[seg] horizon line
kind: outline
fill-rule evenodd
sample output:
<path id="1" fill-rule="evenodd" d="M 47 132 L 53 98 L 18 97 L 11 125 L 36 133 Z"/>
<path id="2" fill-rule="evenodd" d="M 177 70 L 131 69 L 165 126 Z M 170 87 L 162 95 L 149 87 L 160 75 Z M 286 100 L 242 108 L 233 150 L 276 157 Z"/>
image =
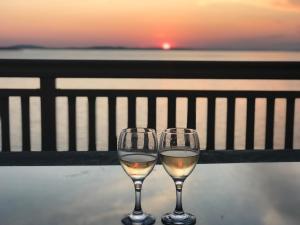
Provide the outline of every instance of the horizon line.
<path id="1" fill-rule="evenodd" d="M 170 49 L 166 50 L 160 47 L 136 47 L 116 46 L 104 45 L 86 46 L 78 47 L 74 46 L 52 47 L 40 45 L 28 44 L 16 44 L 18 45 L 0 46 L 0 50 L 16 50 L 29 49 L 62 50 L 117 50 L 162 50 L 166 51 L 175 50 L 203 50 L 220 51 L 224 50 L 225 51 L 260 51 L 300 51 L 300 45 L 299 48 L 284 48 L 280 47 L 276 48 L 271 48 L 265 47 L 267 48 L 257 47 L 247 47 L 243 48 L 239 47 L 235 48 L 235 47 L 197 47 L 191 48 L 193 47 L 174 47 Z"/>

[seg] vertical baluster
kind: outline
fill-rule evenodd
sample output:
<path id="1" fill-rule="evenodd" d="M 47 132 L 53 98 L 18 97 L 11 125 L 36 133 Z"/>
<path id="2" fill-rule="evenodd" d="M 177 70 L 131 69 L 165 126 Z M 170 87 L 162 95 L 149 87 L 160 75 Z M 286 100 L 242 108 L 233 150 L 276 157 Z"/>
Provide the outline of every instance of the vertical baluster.
<path id="1" fill-rule="evenodd" d="M 132 128 L 136 127 L 136 100 L 135 96 L 129 96 L 128 99 L 128 127 Z M 132 146 L 133 148 L 137 148 L 137 139 L 136 134 L 132 134 L 131 138 Z"/>
<path id="2" fill-rule="evenodd" d="M 89 112 L 89 120 L 88 118 L 89 124 L 89 151 L 96 151 L 96 131 L 95 114 L 95 105 L 96 97 L 94 96 L 90 96 L 89 98 L 88 96 Z"/>
<path id="3" fill-rule="evenodd" d="M 170 96 L 168 99 L 168 126 L 169 128 L 173 128 L 176 127 L 176 96 Z"/>
<path id="4" fill-rule="evenodd" d="M 151 128 L 156 129 L 156 97 L 149 97 L 148 100 L 148 127 Z"/>
<path id="5" fill-rule="evenodd" d="M 109 118 L 109 151 L 113 151 L 117 149 L 117 145 L 116 128 L 116 98 L 115 96 L 111 96 L 108 98 L 109 110 L 108 108 Z"/>
<path id="6" fill-rule="evenodd" d="M 69 151 L 75 151 L 77 150 L 76 143 L 76 97 L 74 96 L 70 96 L 68 99 L 68 116 L 69 130 L 68 128 L 69 134 Z"/>
<path id="7" fill-rule="evenodd" d="M 187 127 L 189 128 L 196 129 L 196 97 L 194 96 L 190 96 L 188 99 L 188 106 L 187 111 L 188 109 L 187 116 Z M 185 139 L 185 145 L 188 146 L 189 146 L 189 141 L 190 141 L 186 136 Z"/>
<path id="8" fill-rule="evenodd" d="M 267 104 L 266 121 L 266 132 L 265 145 L 265 149 L 267 149 L 272 150 L 273 148 L 274 127 L 274 106 L 275 98 L 271 97 L 267 98 Z"/>
<path id="9" fill-rule="evenodd" d="M 22 96 L 21 98 L 21 102 L 22 120 L 22 151 L 29 151 L 31 150 L 30 135 L 30 121 L 29 102 L 29 96 Z"/>
<path id="10" fill-rule="evenodd" d="M 289 98 L 287 98 L 286 113 L 286 120 L 285 137 L 285 149 L 290 150 L 288 149 L 293 149 L 293 145 L 294 129 L 294 123 L 295 105 L 295 98 L 291 97 Z"/>
<path id="11" fill-rule="evenodd" d="M 149 143 L 150 145 L 149 141 L 149 138 L 147 133 L 145 133 L 144 136 L 144 140 L 143 149 L 149 149 Z"/>
<path id="12" fill-rule="evenodd" d="M 56 115 L 55 98 L 55 78 L 51 77 L 51 75 L 46 75 L 48 76 L 42 77 L 40 79 L 40 85 L 42 94 L 41 98 L 41 102 L 42 130 L 42 151 L 56 151 L 56 118 L 55 113 Z"/>
<path id="13" fill-rule="evenodd" d="M 247 150 L 252 149 L 254 149 L 254 131 L 255 113 L 255 98 L 253 97 L 248 97 L 247 100 L 247 113 L 246 130 L 246 148 Z"/>
<path id="14" fill-rule="evenodd" d="M 209 150 L 215 150 L 215 103 L 216 101 L 215 97 L 210 96 L 209 98 L 208 96 L 207 121 L 207 145 L 206 149 Z"/>
<path id="15" fill-rule="evenodd" d="M 190 128 L 195 129 L 196 127 L 196 97 L 194 96 L 192 96 L 188 98 L 188 110 L 187 127 Z"/>
<path id="16" fill-rule="evenodd" d="M 129 96 L 128 99 L 128 127 L 134 128 L 135 126 L 136 128 L 136 100 L 135 96 Z"/>
<path id="17" fill-rule="evenodd" d="M 10 150 L 10 136 L 9 117 L 9 97 L 1 97 L 0 100 L 0 110 L 1 124 L 2 142 L 2 151 L 5 152 L 9 152 Z"/>
<path id="18" fill-rule="evenodd" d="M 229 150 L 234 150 L 234 136 L 235 118 L 235 98 L 231 97 L 228 97 L 227 102 L 227 119 L 226 136 L 226 149 Z"/>

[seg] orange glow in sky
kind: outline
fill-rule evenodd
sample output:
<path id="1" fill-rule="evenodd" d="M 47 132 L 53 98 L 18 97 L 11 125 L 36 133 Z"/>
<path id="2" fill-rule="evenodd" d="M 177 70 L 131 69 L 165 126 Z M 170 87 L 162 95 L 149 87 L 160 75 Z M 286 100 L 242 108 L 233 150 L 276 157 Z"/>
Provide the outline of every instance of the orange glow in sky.
<path id="1" fill-rule="evenodd" d="M 4 46 L 20 44 L 32 44 L 53 47 L 73 46 L 77 47 L 92 46 L 154 47 L 161 48 L 166 39 L 174 42 L 178 48 L 205 48 L 222 49 L 226 48 L 233 49 L 248 48 L 253 49 L 268 48 L 272 49 L 280 47 L 286 49 L 292 49 L 300 45 L 300 0 L 194 0 L 190 1 L 182 0 L 167 0 L 161 1 L 145 0 L 141 1 L 123 0 L 25 0 L 1 0 L 0 5 L 0 46 Z"/>

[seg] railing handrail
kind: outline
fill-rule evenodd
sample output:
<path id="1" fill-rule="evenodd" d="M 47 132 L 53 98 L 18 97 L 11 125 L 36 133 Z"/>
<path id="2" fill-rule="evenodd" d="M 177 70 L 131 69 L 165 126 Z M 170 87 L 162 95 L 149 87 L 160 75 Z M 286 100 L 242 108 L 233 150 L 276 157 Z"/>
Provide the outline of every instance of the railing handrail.
<path id="1" fill-rule="evenodd" d="M 0 77 L 31 77 L 74 78 L 81 78 L 85 77 L 90 78 L 94 77 L 101 78 L 148 78 L 163 79 L 167 78 L 174 79 L 283 79 L 287 80 L 292 79 L 300 79 L 300 62 L 266 61 L 265 62 L 257 61 L 174 61 L 134 60 L 54 60 L 18 59 L 0 59 Z"/>

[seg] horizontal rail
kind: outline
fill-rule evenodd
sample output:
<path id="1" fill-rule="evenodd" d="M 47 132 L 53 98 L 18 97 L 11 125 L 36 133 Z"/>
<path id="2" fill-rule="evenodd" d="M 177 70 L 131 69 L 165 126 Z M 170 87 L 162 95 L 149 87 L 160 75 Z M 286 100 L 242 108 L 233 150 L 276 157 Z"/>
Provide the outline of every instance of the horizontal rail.
<path id="1" fill-rule="evenodd" d="M 0 89 L 0 96 L 40 96 L 42 95 L 42 91 L 39 89 Z"/>
<path id="2" fill-rule="evenodd" d="M 9 152 L 1 153 L 0 162 L 0 166 L 24 166 L 28 165 L 32 166 L 61 165 L 119 165 L 119 159 L 116 151 L 102 152 L 57 152 L 52 151 L 48 152 Z M 253 151 L 249 150 L 233 151 L 228 150 L 224 151 L 201 151 L 198 163 L 202 164 L 211 163 L 241 163 L 264 162 L 300 162 L 300 150 L 296 150 L 284 151 L 280 150 L 272 151 L 267 150 L 265 151 Z"/>
<path id="3" fill-rule="evenodd" d="M 214 97 L 252 97 L 256 98 L 263 97 L 271 98 L 272 97 L 277 98 L 296 97 L 300 97 L 300 91 L 238 91 L 226 90 L 222 91 L 216 90 L 210 90 L 206 91 L 200 90 L 102 90 L 104 89 L 98 90 L 66 90 L 58 89 L 55 93 L 56 96 L 99 96 L 130 97 L 130 96 L 137 97 L 205 97 L 209 96 Z"/>
<path id="4" fill-rule="evenodd" d="M 271 98 L 283 98 L 292 97 L 290 98 L 300 97 L 300 91 L 255 91 L 241 90 L 237 91 L 233 90 L 139 90 L 122 90 L 102 89 L 98 90 L 88 89 L 55 89 L 52 94 L 55 96 L 63 96 L 76 97 L 85 96 L 114 97 L 170 97 L 174 96 L 179 97 L 205 97 L 209 96 L 216 97 L 251 97 L 258 98 L 262 97 Z M 0 96 L 41 96 L 43 92 L 39 89 L 0 89 Z"/>
<path id="5" fill-rule="evenodd" d="M 119 60 L 42 60 L 0 59 L 0 77 L 69 77 L 73 78 L 78 77 L 85 78 L 89 77 L 108 78 L 151 78 L 160 79 L 164 78 L 185 79 L 287 79 L 300 79 L 300 62 L 259 62 L 229 61 L 163 61 Z"/>

